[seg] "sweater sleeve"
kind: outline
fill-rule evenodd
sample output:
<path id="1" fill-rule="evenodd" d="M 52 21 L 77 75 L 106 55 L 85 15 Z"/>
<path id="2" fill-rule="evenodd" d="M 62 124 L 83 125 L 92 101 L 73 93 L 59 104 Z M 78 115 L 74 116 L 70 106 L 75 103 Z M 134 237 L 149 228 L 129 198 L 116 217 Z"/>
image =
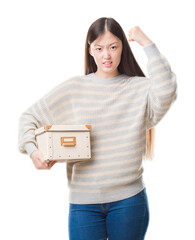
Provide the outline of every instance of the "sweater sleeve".
<path id="1" fill-rule="evenodd" d="M 177 97 L 177 86 L 176 75 L 172 70 L 170 65 L 166 58 L 161 54 L 155 43 L 153 43 L 143 48 L 148 59 L 147 66 L 149 77 L 147 80 L 149 81 L 149 86 L 147 98 L 147 116 L 148 114 L 147 130 L 153 127 L 160 121 L 170 108 L 173 103 Z"/>
<path id="2" fill-rule="evenodd" d="M 33 151 L 37 149 L 37 144 L 34 131 L 38 128 L 45 125 L 50 124 L 55 124 L 50 111 L 45 100 L 45 96 L 40 99 L 32 105 L 26 110 L 22 113 L 19 119 L 18 134 L 18 149 L 21 153 L 30 155 Z"/>

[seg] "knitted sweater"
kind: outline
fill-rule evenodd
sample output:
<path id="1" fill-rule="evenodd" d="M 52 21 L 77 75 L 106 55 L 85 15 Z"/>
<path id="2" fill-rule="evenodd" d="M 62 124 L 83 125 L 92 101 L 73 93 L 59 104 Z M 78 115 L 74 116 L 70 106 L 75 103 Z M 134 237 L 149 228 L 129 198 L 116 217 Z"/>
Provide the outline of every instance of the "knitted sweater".
<path id="1" fill-rule="evenodd" d="M 70 203 L 87 204 L 104 203 L 121 200 L 135 195 L 141 191 L 145 186 L 143 178 L 143 157 L 145 153 L 147 140 L 146 136 L 147 130 L 157 125 L 170 108 L 170 107 L 177 97 L 177 86 L 176 75 L 172 71 L 169 63 L 165 57 L 161 54 L 155 43 L 153 43 L 143 48 L 148 60 L 147 67 L 149 77 L 144 77 L 136 76 L 130 77 L 125 74 L 110 78 L 101 78 L 92 73 L 85 75 L 74 76 L 61 83 L 46 94 L 21 114 L 19 121 L 18 142 L 18 148 L 21 153 L 30 155 L 37 147 L 34 131 L 41 126 L 49 124 L 65 124 L 69 125 L 74 124 L 92 124 L 91 137 L 91 160 L 72 163 L 66 163 L 66 170 L 69 190 L 69 199 Z"/>

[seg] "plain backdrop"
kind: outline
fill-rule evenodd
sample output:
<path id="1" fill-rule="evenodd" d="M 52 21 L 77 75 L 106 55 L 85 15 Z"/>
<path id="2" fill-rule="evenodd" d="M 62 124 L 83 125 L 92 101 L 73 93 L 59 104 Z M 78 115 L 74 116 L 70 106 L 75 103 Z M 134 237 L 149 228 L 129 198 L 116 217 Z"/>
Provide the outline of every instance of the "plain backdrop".
<path id="1" fill-rule="evenodd" d="M 195 182 L 194 173 L 195 162 L 194 149 L 195 118 L 194 109 L 195 98 L 194 59 L 195 50 L 194 17 L 193 1 L 157 1 L 153 0 L 143 1 L 100 1 L 81 1 L 21 0 L 15 1 L 5 0 L 0 2 L 0 113 L 0 139 L 1 155 L 0 178 L 0 239 L 5 240 L 15 239 L 26 240 L 58 239 L 59 240 L 68 239 L 68 210 L 69 206 L 66 167 L 65 163 L 55 164 L 51 170 L 36 170 L 30 158 L 26 155 L 20 153 L 17 148 L 18 123 L 21 113 L 58 84 L 73 76 L 84 74 L 84 47 L 86 35 L 89 27 L 95 20 L 101 17 L 112 17 L 120 23 L 127 37 L 129 29 L 137 25 L 143 30 L 156 45 L 169 62 L 172 69 L 177 75 L 178 89 L 178 97 L 176 101 L 168 112 L 155 128 L 155 149 L 153 161 L 144 162 L 144 178 L 150 206 L 150 220 L 145 240 L 195 239 L 194 227 L 195 203 L 194 186 Z M 141 68 L 147 76 L 147 58 L 141 46 L 135 42 L 129 42 L 130 46 Z"/>

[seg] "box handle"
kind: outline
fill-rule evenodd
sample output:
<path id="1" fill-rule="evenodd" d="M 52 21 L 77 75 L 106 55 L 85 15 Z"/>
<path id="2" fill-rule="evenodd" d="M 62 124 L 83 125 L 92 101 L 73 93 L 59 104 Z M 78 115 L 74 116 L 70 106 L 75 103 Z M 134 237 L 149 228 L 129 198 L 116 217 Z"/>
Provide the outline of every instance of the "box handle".
<path id="1" fill-rule="evenodd" d="M 64 146 L 75 146 L 76 144 L 76 137 L 61 137 L 61 145 Z"/>

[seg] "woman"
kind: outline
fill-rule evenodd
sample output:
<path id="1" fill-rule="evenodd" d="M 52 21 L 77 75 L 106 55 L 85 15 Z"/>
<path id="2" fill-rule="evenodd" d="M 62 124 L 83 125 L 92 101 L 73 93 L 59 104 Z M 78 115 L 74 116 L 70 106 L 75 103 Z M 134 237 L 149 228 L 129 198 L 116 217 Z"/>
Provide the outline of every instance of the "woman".
<path id="1" fill-rule="evenodd" d="M 48 164 L 44 161 L 42 153 L 37 148 L 34 132 L 35 129 L 47 124 L 92 124 L 91 138 L 92 156 L 91 160 L 72 163 L 67 163 L 67 169 L 68 185 L 70 189 L 69 200 L 69 240 L 96 240 L 100 239 L 119 240 L 133 240 L 144 239 L 149 223 L 149 207 L 145 184 L 143 180 L 143 170 L 142 161 L 145 154 L 151 158 L 154 126 L 161 120 L 177 97 L 177 87 L 176 76 L 172 71 L 167 59 L 161 54 L 157 47 L 147 35 L 137 26 L 129 30 L 127 39 L 120 25 L 112 18 L 99 18 L 89 28 L 86 39 L 85 52 L 85 75 L 73 77 L 63 82 L 46 94 L 23 113 L 20 117 L 18 147 L 20 152 L 29 155 L 37 169 L 50 169 L 56 162 Z M 127 40 L 135 41 L 142 46 L 148 58 L 147 69 L 148 67 L 149 78 L 145 77 L 134 57 Z"/>

